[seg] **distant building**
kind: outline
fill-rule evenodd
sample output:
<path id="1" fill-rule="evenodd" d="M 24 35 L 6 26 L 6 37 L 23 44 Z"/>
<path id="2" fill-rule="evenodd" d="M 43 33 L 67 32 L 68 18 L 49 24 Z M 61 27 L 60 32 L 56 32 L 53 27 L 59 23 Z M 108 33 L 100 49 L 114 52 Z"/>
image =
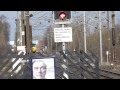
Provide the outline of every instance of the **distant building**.
<path id="1" fill-rule="evenodd" d="M 39 48 L 42 49 L 43 45 L 43 40 L 40 40 L 39 43 Z"/>

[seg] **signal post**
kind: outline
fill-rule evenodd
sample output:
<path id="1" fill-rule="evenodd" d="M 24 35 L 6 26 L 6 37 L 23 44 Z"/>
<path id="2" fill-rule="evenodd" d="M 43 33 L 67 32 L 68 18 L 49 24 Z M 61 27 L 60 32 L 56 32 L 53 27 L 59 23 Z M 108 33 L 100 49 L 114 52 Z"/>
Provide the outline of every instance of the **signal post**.
<path id="1" fill-rule="evenodd" d="M 71 22 L 71 13 L 72 15 L 71 11 L 53 11 L 53 22 L 54 24 L 58 24 L 62 25 L 62 31 L 65 27 L 63 26 L 66 24 L 70 24 Z M 65 54 L 65 42 L 68 42 L 70 41 L 64 41 L 64 42 L 60 41 L 54 41 L 57 42 L 62 42 L 62 49 Z M 54 36 L 54 38 L 55 38 L 55 37 Z"/>
<path id="2" fill-rule="evenodd" d="M 57 44 L 57 42 L 62 42 L 62 48 L 64 55 L 65 53 L 66 47 L 65 46 L 65 42 L 72 42 L 72 28 L 70 27 L 64 27 L 65 24 L 70 24 L 71 22 L 71 13 L 72 15 L 71 11 L 53 11 L 53 23 L 56 24 L 62 25 L 62 28 L 54 28 L 54 40 Z M 64 72 L 63 71 L 63 75 L 68 79 L 69 79 L 68 75 Z M 67 67 L 69 66 L 67 66 L 63 64 L 62 65 L 62 66 L 65 70 Z M 65 62 L 68 64 L 67 60 L 64 59 L 64 63 Z"/>

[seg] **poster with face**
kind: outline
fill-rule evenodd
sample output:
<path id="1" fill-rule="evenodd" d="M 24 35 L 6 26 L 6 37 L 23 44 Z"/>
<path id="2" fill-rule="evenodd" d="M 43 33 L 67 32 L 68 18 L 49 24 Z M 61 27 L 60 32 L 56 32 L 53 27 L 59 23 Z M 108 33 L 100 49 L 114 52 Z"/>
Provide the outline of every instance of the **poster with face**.
<path id="1" fill-rule="evenodd" d="M 39 58 L 35 59 L 36 58 L 32 59 L 32 78 L 35 79 L 55 79 L 55 69 L 54 64 L 55 58 Z"/>

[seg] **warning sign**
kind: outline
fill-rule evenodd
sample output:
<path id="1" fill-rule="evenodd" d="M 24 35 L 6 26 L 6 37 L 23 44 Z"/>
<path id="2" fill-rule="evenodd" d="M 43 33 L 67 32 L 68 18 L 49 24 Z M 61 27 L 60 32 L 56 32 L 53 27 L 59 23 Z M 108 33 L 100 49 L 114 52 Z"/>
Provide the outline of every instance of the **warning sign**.
<path id="1" fill-rule="evenodd" d="M 72 28 L 70 27 L 66 27 L 68 28 L 54 28 L 54 41 L 57 42 L 72 42 Z"/>

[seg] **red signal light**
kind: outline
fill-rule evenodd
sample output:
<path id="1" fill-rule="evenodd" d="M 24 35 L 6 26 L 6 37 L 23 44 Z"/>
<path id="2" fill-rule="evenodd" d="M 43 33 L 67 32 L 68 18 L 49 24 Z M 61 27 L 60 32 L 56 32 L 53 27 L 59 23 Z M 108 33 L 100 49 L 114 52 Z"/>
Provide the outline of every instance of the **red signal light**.
<path id="1" fill-rule="evenodd" d="M 60 19 L 62 19 L 62 20 L 66 18 L 66 13 L 65 12 L 61 12 L 59 15 Z"/>

